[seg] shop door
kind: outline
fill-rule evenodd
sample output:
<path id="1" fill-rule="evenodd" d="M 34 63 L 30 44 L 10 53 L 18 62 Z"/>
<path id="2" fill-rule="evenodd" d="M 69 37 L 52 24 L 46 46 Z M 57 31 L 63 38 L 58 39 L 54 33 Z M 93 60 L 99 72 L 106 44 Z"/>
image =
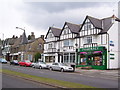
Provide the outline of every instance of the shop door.
<path id="1" fill-rule="evenodd" d="M 88 55 L 87 65 L 92 65 L 93 60 L 91 59 L 93 59 L 92 55 Z"/>

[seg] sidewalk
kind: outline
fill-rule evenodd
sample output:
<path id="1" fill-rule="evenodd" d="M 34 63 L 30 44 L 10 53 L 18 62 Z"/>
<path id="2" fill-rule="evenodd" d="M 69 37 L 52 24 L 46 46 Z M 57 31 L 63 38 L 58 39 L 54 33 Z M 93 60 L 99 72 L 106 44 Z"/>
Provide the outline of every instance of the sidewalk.
<path id="1" fill-rule="evenodd" d="M 98 70 L 92 69 L 88 70 L 79 68 L 76 68 L 75 72 L 76 70 L 76 73 L 79 73 L 83 75 L 88 75 L 86 76 L 90 75 L 89 76 L 104 77 L 112 78 L 116 78 L 120 77 L 120 75 L 118 75 L 118 70 Z"/>

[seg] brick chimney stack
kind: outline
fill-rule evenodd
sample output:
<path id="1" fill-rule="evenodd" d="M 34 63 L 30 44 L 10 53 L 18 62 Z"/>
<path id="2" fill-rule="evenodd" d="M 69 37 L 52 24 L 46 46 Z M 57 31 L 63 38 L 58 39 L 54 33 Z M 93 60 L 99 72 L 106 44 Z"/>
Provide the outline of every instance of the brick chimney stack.
<path id="1" fill-rule="evenodd" d="M 34 32 L 31 32 L 31 40 L 35 40 L 35 37 Z"/>

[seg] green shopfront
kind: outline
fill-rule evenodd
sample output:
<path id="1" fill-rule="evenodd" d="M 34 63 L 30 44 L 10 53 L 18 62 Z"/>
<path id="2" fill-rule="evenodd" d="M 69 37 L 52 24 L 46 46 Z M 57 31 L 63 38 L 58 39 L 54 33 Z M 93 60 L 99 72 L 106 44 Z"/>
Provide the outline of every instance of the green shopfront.
<path id="1" fill-rule="evenodd" d="M 77 58 L 76 65 L 77 63 L 76 67 L 84 67 L 89 66 L 93 68 L 93 69 L 106 70 L 107 68 L 107 49 L 106 48 L 102 46 L 97 46 L 99 47 L 93 47 L 85 48 L 81 48 L 77 50 Z"/>

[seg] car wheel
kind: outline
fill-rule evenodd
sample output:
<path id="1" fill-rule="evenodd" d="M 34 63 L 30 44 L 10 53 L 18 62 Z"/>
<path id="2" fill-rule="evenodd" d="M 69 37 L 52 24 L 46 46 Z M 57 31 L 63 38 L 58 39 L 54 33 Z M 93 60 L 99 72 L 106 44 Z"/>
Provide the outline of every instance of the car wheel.
<path id="1" fill-rule="evenodd" d="M 60 71 L 63 72 L 64 72 L 64 71 L 63 67 Z"/>
<path id="2" fill-rule="evenodd" d="M 39 65 L 39 69 L 42 69 L 41 65 L 40 67 Z"/>
<path id="3" fill-rule="evenodd" d="M 53 70 L 51 66 L 49 69 L 51 72 Z"/>

